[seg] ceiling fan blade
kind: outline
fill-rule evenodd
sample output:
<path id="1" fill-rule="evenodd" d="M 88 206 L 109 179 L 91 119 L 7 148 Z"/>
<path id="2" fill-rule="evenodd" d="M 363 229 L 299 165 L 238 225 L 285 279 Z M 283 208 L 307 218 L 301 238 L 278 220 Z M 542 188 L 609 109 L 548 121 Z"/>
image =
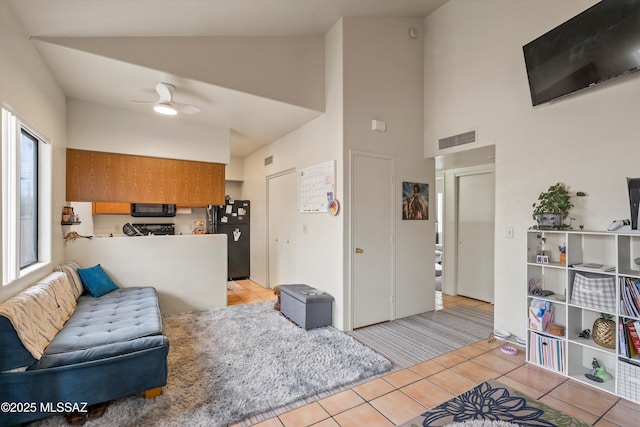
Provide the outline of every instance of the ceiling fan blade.
<path id="1" fill-rule="evenodd" d="M 140 104 L 154 104 L 158 101 L 150 101 L 134 100 L 130 100 L 130 102 Z"/>
<path id="2" fill-rule="evenodd" d="M 189 104 L 185 104 L 173 102 L 171 105 L 173 107 L 180 113 L 187 114 L 195 114 L 201 111 L 201 108 L 194 105 Z"/>
<path id="3" fill-rule="evenodd" d="M 159 96 L 158 102 L 171 102 L 175 86 L 171 84 L 161 82 L 156 84 L 156 91 Z"/>

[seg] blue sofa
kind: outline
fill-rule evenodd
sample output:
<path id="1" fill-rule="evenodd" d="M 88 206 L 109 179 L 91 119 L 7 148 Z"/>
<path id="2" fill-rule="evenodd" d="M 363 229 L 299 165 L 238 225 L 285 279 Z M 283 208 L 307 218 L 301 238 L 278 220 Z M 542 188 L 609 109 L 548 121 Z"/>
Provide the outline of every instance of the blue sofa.
<path id="1" fill-rule="evenodd" d="M 8 426 L 58 414 L 61 407 L 82 407 L 152 390 L 155 396 L 167 382 L 168 339 L 163 335 L 161 314 L 155 289 L 151 287 L 120 288 L 96 298 L 83 292 L 74 264 L 70 263 L 0 305 L 0 401 L 14 406 L 0 412 L 0 426 Z M 59 313 L 63 320 L 50 319 Z M 54 335 L 50 340 L 47 335 Z"/>

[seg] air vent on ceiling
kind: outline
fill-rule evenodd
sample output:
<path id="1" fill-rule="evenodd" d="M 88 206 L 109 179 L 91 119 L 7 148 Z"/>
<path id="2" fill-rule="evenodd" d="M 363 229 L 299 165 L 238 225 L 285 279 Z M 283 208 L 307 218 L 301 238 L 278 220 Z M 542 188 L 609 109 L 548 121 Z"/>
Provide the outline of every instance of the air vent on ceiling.
<path id="1" fill-rule="evenodd" d="M 439 149 L 444 149 L 465 144 L 471 143 L 476 141 L 476 130 L 472 130 L 470 131 L 455 135 L 439 139 Z"/>
<path id="2" fill-rule="evenodd" d="M 269 165 L 273 163 L 273 155 L 269 156 L 264 159 L 264 164 L 265 166 Z"/>

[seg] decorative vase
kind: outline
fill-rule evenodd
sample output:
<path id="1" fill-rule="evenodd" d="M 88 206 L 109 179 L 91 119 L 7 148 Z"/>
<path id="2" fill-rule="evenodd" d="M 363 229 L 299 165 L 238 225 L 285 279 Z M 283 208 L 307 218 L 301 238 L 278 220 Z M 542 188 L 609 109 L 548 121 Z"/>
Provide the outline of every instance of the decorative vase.
<path id="1" fill-rule="evenodd" d="M 612 320 L 603 318 L 599 318 L 595 320 L 592 329 L 592 336 L 594 341 L 599 345 L 603 347 L 611 349 L 615 349 L 616 331 L 616 323 Z"/>

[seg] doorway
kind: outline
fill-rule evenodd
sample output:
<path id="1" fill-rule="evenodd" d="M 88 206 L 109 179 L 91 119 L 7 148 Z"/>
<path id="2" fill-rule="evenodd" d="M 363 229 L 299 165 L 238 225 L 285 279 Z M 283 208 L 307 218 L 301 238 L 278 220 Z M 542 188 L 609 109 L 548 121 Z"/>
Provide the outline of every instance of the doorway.
<path id="1" fill-rule="evenodd" d="M 435 247 L 435 279 L 436 301 L 441 300 L 441 296 L 443 279 L 443 248 L 442 244 L 443 240 L 444 202 L 444 180 L 442 176 L 436 178 L 436 227 L 435 234 L 436 232 Z"/>
<path id="2" fill-rule="evenodd" d="M 474 187 L 472 175 L 490 174 L 495 183 L 495 146 L 491 145 L 435 157 L 436 175 L 436 189 L 438 193 L 442 192 L 442 196 L 438 200 L 438 243 L 442 248 L 441 281 L 442 294 L 454 296 L 465 293 L 473 294 L 472 298 L 493 301 L 494 232 L 495 212 L 478 214 L 490 218 L 484 226 L 491 227 L 491 237 L 465 236 L 465 225 L 462 229 L 464 240 L 459 240 L 459 216 L 462 209 L 462 222 L 469 220 L 473 222 L 476 208 L 473 201 L 467 199 L 467 193 L 475 192 L 481 203 L 486 202 L 495 209 L 495 184 L 489 184 L 485 188 L 468 191 L 470 187 Z M 485 287 L 490 289 L 490 298 L 485 290 L 483 295 L 469 292 L 469 286 L 475 286 L 464 276 L 473 271 L 481 271 L 486 277 L 482 279 Z M 464 250 L 478 244 L 481 256 Z M 462 177 L 463 195 L 459 196 L 459 177 Z M 460 279 L 468 284 L 463 284 L 461 291 L 459 285 Z M 459 259 L 459 252 L 462 248 L 462 259 Z M 460 247 L 459 241 L 463 242 L 464 248 Z M 460 209 L 459 203 L 464 204 Z M 491 268 L 489 272 L 485 267 Z M 467 218 L 467 214 L 473 217 Z"/>
<path id="3" fill-rule="evenodd" d="M 393 186 L 394 162 L 392 157 L 371 153 L 351 151 L 350 155 L 351 171 L 351 262 L 352 270 L 351 277 L 352 325 L 353 329 L 393 319 L 395 315 L 393 300 L 395 286 L 394 279 L 395 252 L 393 242 Z"/>
<path id="4" fill-rule="evenodd" d="M 281 173 L 267 177 L 267 209 L 268 223 L 267 227 L 268 253 L 268 284 L 270 288 L 283 283 L 294 283 L 296 277 L 295 264 L 295 227 L 297 211 L 297 177 L 294 168 Z"/>

